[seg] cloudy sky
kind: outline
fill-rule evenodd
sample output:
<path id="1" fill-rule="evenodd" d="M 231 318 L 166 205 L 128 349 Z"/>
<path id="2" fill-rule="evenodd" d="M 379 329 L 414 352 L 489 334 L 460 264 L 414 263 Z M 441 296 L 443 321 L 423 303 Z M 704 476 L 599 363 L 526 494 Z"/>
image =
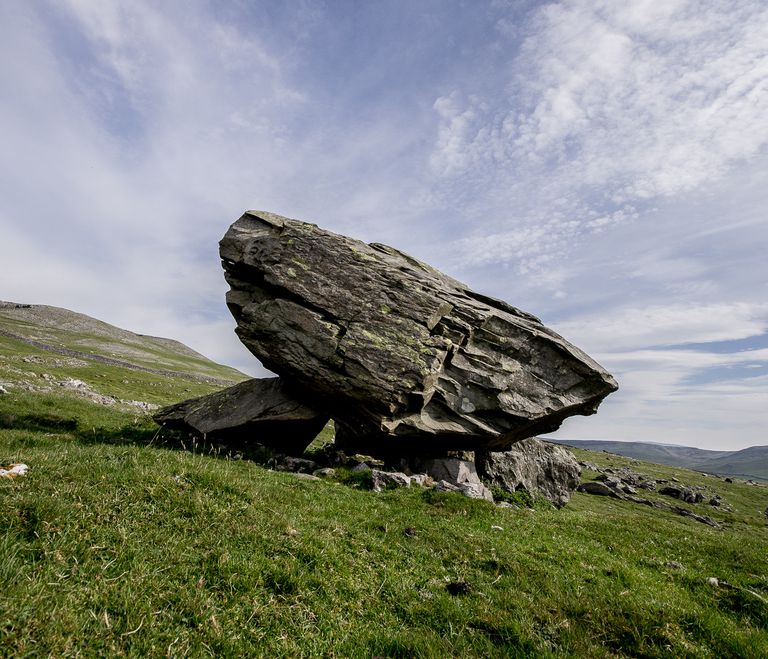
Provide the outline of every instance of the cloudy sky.
<path id="1" fill-rule="evenodd" d="M 604 402 L 597 416 L 566 421 L 560 437 L 655 441 L 722 449 L 768 443 L 768 7 L 763 0 L 657 0 L 536 2 L 527 0 L 238 1 L 166 0 L 4 0 L 0 5 L 0 299 L 69 307 L 134 331 L 177 338 L 215 359 L 259 375 L 259 366 L 234 336 L 216 244 L 231 223 L 247 208 L 271 210 L 368 241 L 386 242 L 428 261 L 473 287 L 530 311 L 596 358 L 617 377 L 622 389 Z"/>

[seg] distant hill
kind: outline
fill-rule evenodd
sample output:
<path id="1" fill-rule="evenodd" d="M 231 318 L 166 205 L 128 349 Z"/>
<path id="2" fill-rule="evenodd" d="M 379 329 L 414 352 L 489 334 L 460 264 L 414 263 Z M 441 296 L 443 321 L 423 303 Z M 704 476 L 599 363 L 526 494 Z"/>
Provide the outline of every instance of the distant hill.
<path id="1" fill-rule="evenodd" d="M 682 467 L 702 472 L 768 480 L 768 446 L 755 446 L 737 451 L 713 451 L 690 447 L 640 442 L 627 442 L 596 440 L 568 440 L 550 439 L 549 441 L 594 451 L 605 451 L 623 456 L 656 463 Z"/>
<path id="2" fill-rule="evenodd" d="M 57 307 L 45 305 L 34 305 L 0 301 L 0 338 L 15 341 L 47 352 L 161 375 L 190 377 L 223 385 L 234 384 L 248 377 L 234 368 L 220 365 L 175 340 L 137 334 L 114 326 L 83 314 Z"/>

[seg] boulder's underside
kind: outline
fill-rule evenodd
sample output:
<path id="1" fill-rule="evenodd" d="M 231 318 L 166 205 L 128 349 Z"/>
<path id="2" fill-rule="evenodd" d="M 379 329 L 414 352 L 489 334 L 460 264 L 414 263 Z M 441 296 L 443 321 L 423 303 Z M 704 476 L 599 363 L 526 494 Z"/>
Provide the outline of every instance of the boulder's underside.
<path id="1" fill-rule="evenodd" d="M 314 225 L 263 212 L 249 211 L 231 226 L 219 246 L 229 290 L 226 302 L 237 322 L 236 333 L 253 354 L 291 386 L 291 395 L 314 410 L 321 410 L 336 421 L 337 441 L 342 447 L 375 454 L 439 454 L 451 450 L 503 450 L 520 439 L 556 430 L 567 416 L 593 414 L 602 399 L 617 388 L 615 380 L 599 364 L 530 315 L 506 303 L 471 291 L 463 284 L 405 254 L 385 245 L 364 243 L 323 230 Z"/>

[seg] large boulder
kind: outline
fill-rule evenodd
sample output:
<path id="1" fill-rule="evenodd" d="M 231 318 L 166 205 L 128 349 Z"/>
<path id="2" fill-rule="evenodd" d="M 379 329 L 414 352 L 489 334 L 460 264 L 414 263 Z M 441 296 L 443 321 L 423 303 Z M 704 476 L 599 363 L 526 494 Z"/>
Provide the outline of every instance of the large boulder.
<path id="1" fill-rule="evenodd" d="M 300 455 L 320 432 L 328 421 L 330 417 L 297 400 L 288 386 L 279 378 L 248 380 L 213 394 L 187 400 L 161 409 L 153 415 L 154 420 L 162 426 L 195 434 L 213 440 L 219 440 L 232 445 L 262 444 L 292 455 Z"/>
<path id="2" fill-rule="evenodd" d="M 463 284 L 401 252 L 381 244 L 367 244 L 267 212 L 248 211 L 230 227 L 219 246 L 228 284 L 227 303 L 236 320 L 238 337 L 266 367 L 290 381 L 313 406 L 328 410 L 336 422 L 338 445 L 371 454 L 443 454 L 449 450 L 503 450 L 524 437 L 555 430 L 568 416 L 593 414 L 604 397 L 617 388 L 616 382 L 599 364 L 544 325 L 537 318 L 506 303 L 472 291 Z"/>
<path id="3" fill-rule="evenodd" d="M 521 489 L 535 496 L 542 496 L 558 507 L 566 505 L 570 499 L 570 493 L 579 486 L 581 469 L 576 459 L 571 452 L 561 446 L 533 438 L 529 438 L 515 443 L 508 451 L 480 453 L 476 454 L 476 466 L 480 476 L 493 485 L 511 493 Z"/>

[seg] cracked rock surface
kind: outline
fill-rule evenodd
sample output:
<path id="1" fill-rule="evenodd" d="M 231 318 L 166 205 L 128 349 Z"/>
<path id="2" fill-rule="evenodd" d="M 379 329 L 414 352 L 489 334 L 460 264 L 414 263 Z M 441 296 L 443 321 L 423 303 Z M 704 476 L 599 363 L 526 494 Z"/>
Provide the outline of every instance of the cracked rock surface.
<path id="1" fill-rule="evenodd" d="M 230 227 L 219 246 L 229 290 L 226 302 L 236 319 L 238 337 L 265 366 L 291 383 L 315 408 L 327 410 L 337 423 L 337 444 L 373 453 L 442 453 L 447 450 L 505 449 L 520 439 L 556 430 L 567 416 L 593 414 L 604 397 L 618 388 L 614 379 L 595 361 L 530 315 L 502 301 L 473 292 L 463 284 L 401 252 L 381 244 L 368 244 L 320 229 L 314 225 L 259 211 L 248 211 Z"/>

